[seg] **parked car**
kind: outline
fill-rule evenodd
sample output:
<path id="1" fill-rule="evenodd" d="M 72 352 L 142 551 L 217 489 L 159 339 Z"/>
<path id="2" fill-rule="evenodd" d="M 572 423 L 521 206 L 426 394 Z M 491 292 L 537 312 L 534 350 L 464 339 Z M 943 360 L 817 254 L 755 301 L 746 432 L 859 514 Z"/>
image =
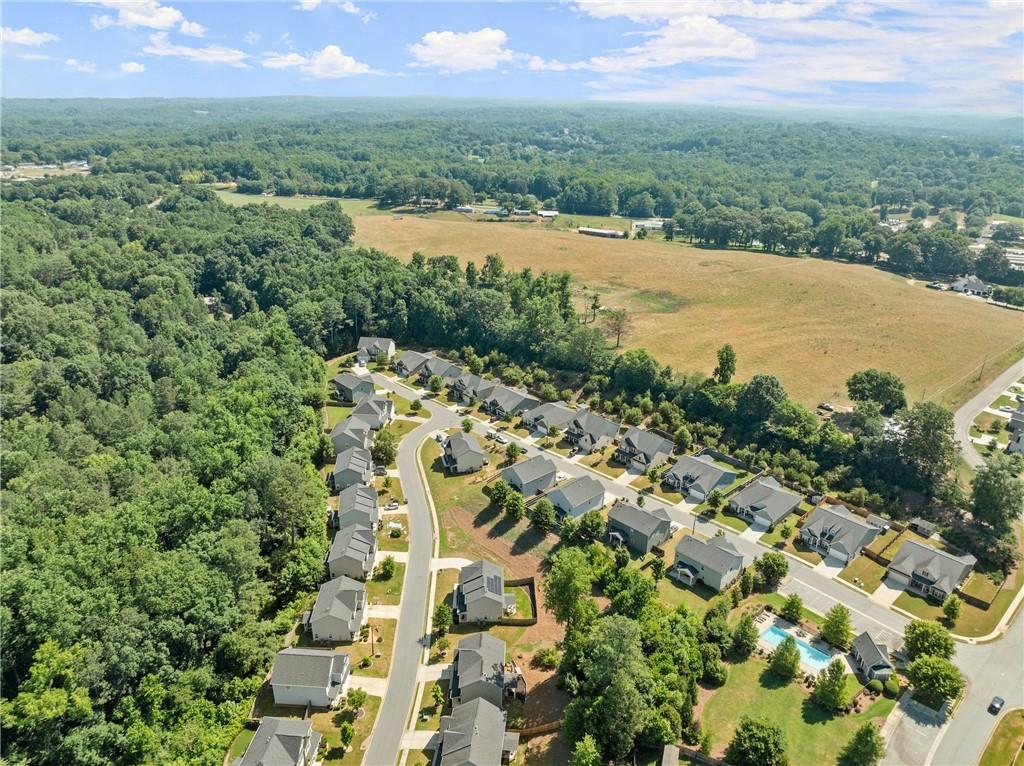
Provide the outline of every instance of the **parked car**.
<path id="1" fill-rule="evenodd" d="M 396 510 L 401 506 L 397 501 L 391 501 L 385 506 L 385 510 L 391 511 Z"/>
<path id="2" fill-rule="evenodd" d="M 999 410 L 1003 412 L 1013 412 L 1014 408 L 1009 405 L 1003 405 L 999 407 Z"/>
<path id="3" fill-rule="evenodd" d="M 492 429 L 492 430 L 487 431 L 486 436 L 487 440 L 494 440 L 498 437 L 498 432 Z"/>
<path id="4" fill-rule="evenodd" d="M 498 432 L 494 437 L 494 441 L 500 444 L 509 444 L 509 438 Z"/>
<path id="5" fill-rule="evenodd" d="M 827 402 L 823 402 L 818 405 L 819 409 L 830 412 L 834 411 L 834 405 Z"/>
<path id="6" fill-rule="evenodd" d="M 379 476 L 387 476 L 387 470 L 386 466 L 379 465 L 374 467 L 374 475 Z"/>
<path id="7" fill-rule="evenodd" d="M 435 441 L 439 443 L 443 443 L 445 439 L 445 434 L 442 432 L 438 432 L 435 436 Z"/>
<path id="8" fill-rule="evenodd" d="M 569 477 L 563 472 L 557 472 L 556 475 L 556 482 L 560 482 L 564 481 Z"/>
<path id="9" fill-rule="evenodd" d="M 990 713 L 994 714 L 998 714 L 1001 710 L 1005 703 L 1004 699 L 1000 697 L 996 696 L 991 701 L 988 709 Z"/>

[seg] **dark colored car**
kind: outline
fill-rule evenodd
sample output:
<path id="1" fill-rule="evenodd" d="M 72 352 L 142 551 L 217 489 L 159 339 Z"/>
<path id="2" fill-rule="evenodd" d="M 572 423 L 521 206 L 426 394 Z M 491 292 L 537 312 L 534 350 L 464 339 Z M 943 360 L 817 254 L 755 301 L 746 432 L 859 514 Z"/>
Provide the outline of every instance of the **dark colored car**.
<path id="1" fill-rule="evenodd" d="M 988 709 L 990 713 L 994 714 L 998 714 L 1001 710 L 1004 705 L 1005 701 L 1001 698 L 997 696 L 993 698 L 990 704 Z"/>

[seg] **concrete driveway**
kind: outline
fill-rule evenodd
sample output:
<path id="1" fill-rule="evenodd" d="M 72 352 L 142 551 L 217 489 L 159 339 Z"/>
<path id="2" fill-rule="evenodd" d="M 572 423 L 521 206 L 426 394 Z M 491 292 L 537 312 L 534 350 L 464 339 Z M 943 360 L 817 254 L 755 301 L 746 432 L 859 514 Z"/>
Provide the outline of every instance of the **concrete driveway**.
<path id="1" fill-rule="evenodd" d="M 894 602 L 904 590 L 902 586 L 891 583 L 891 578 L 886 577 L 870 597 L 871 600 L 886 607 L 891 606 Z"/>
<path id="2" fill-rule="evenodd" d="M 845 567 L 842 563 L 838 562 L 832 558 L 825 558 L 814 567 L 813 571 L 820 576 L 831 580 L 837 577 Z"/>

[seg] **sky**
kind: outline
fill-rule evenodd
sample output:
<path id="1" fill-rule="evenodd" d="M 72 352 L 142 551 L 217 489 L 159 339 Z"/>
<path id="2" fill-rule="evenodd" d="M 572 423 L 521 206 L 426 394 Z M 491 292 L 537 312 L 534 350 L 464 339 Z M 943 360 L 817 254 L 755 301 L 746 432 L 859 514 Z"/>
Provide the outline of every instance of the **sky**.
<path id="1" fill-rule="evenodd" d="M 2 92 L 5 97 L 217 97 L 293 95 L 358 96 L 436 96 L 853 107 L 1020 113 L 1024 108 L 1024 0 L 957 2 L 942 0 L 547 0 L 536 2 L 370 2 L 363 0 L 288 0 L 284 2 L 164 2 L 160 0 L 2 3 Z"/>

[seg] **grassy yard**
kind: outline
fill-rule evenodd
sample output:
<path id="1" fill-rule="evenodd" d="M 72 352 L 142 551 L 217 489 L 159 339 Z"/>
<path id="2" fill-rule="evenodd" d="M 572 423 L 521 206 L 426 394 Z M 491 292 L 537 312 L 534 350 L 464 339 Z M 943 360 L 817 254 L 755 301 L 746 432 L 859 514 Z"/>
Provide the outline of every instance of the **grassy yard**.
<path id="1" fill-rule="evenodd" d="M 767 662 L 755 656 L 744 662 L 729 666 L 728 681 L 708 701 L 702 714 L 702 724 L 710 729 L 719 748 L 729 742 L 742 715 L 763 716 L 780 726 L 785 734 L 789 759 L 792 766 L 814 766 L 835 763 L 838 755 L 860 725 L 867 720 L 881 720 L 892 710 L 896 701 L 881 697 L 860 714 L 835 716 L 816 705 L 802 687 L 792 683 L 783 685 L 767 672 Z"/>
<path id="2" fill-rule="evenodd" d="M 347 653 L 354 674 L 379 678 L 387 677 L 393 650 L 396 625 L 395 619 L 367 619 L 373 638 L 372 648 L 368 641 L 357 641 L 346 644 L 339 644 L 334 647 L 336 651 Z M 321 646 L 310 641 L 308 633 L 303 632 L 299 636 L 296 646 Z M 358 667 L 365 657 L 371 657 L 372 663 L 369 668 Z M 378 652 L 382 655 L 380 657 L 372 656 Z"/>
<path id="3" fill-rule="evenodd" d="M 252 740 L 255 734 L 256 729 L 247 725 L 239 733 L 232 742 L 227 755 L 227 761 L 230 765 L 237 758 L 241 757 Z"/>
<path id="4" fill-rule="evenodd" d="M 377 532 L 378 549 L 383 551 L 398 552 L 403 552 L 408 551 L 409 547 L 408 534 L 408 523 L 407 518 L 404 514 L 382 515 L 380 526 Z M 396 538 L 390 536 L 389 530 L 388 526 L 389 522 L 394 522 L 402 525 L 401 535 Z"/>
<path id="5" fill-rule="evenodd" d="M 412 400 L 392 392 L 393 393 L 389 393 L 389 398 L 394 402 L 396 415 L 401 416 L 421 416 L 425 418 L 430 418 L 430 412 L 423 407 L 417 412 L 412 412 Z"/>
<path id="6" fill-rule="evenodd" d="M 434 752 L 431 748 L 430 750 L 410 751 L 407 761 L 407 766 L 432 766 Z"/>
<path id="7" fill-rule="evenodd" d="M 786 600 L 786 596 L 777 592 L 753 594 L 745 603 L 754 606 L 761 604 L 770 605 L 777 615 L 781 611 Z M 823 616 L 803 606 L 802 611 L 802 617 L 806 621 L 821 625 L 824 620 Z M 733 614 L 739 614 L 739 612 L 734 610 Z"/>
<path id="8" fill-rule="evenodd" d="M 375 576 L 366 582 L 366 591 L 368 604 L 396 605 L 400 603 L 402 589 L 404 580 L 406 565 L 400 562 L 396 562 L 393 576 L 386 580 L 378 580 Z"/>
<path id="9" fill-rule="evenodd" d="M 751 252 L 694 247 L 682 242 L 601 239 L 537 226 L 502 225 L 415 217 L 397 219 L 371 211 L 355 220 L 358 244 L 377 247 L 406 261 L 415 250 L 428 255 L 450 254 L 482 263 L 486 253 L 500 253 L 510 270 L 529 268 L 570 271 L 580 290 L 598 289 L 604 304 L 630 310 L 634 326 L 623 346 L 645 346 L 660 362 L 678 369 L 712 369 L 723 337 L 733 339 L 739 359 L 738 381 L 764 370 L 777 375 L 793 399 L 810 406 L 821 401 L 846 402 L 845 380 L 855 371 L 871 367 L 892 370 L 905 382 L 908 401 L 916 401 L 925 395 L 948 406 L 964 402 L 1021 354 L 1019 317 L 1011 312 L 997 312 L 980 302 L 958 300 L 866 266 Z M 651 290 L 650 274 L 659 274 L 659 289 Z M 938 353 L 940 348 L 957 348 L 957 354 Z M 800 318 L 794 320 L 792 306 L 801 306 Z"/>
<path id="10" fill-rule="evenodd" d="M 861 555 L 839 573 L 838 577 L 859 587 L 869 593 L 873 593 L 881 584 L 886 574 L 886 569 L 876 562 L 863 555 Z"/>
<path id="11" fill-rule="evenodd" d="M 680 604 L 684 604 L 699 617 L 703 617 L 711 600 L 718 594 L 712 589 L 700 583 L 695 583 L 691 586 L 686 586 L 674 579 L 666 576 L 657 583 L 657 592 L 659 600 L 673 608 Z"/>
<path id="12" fill-rule="evenodd" d="M 974 420 L 969 433 L 976 438 L 986 435 L 994 436 L 997 442 L 1004 446 L 1008 444 L 1010 433 L 1008 426 L 1008 419 L 989 413 L 983 412 Z"/>
<path id="13" fill-rule="evenodd" d="M 748 529 L 750 525 L 746 520 L 732 514 L 720 510 L 714 517 L 715 520 L 731 529 L 741 533 Z M 708 508 L 707 503 L 701 503 L 694 509 L 694 513 L 701 514 L 707 512 Z"/>
<path id="14" fill-rule="evenodd" d="M 364 755 L 362 747 L 371 732 L 381 705 L 381 697 L 368 696 L 362 708 L 362 714 L 356 717 L 351 710 L 330 711 L 312 714 L 311 719 L 314 729 L 321 733 L 328 749 L 325 757 L 322 762 L 325 766 L 356 765 L 361 763 Z M 342 751 L 338 728 L 343 721 L 351 721 L 355 730 L 355 735 L 347 751 Z"/>
<path id="15" fill-rule="evenodd" d="M 377 208 L 376 200 L 369 199 L 342 198 L 307 196 L 297 196 L 283 197 L 246 194 L 219 188 L 216 192 L 223 202 L 235 206 L 250 204 L 272 204 L 287 209 L 294 209 L 303 210 L 315 205 L 331 200 L 339 202 L 345 212 L 352 216 L 375 215 L 390 215 L 392 211 Z"/>
<path id="16" fill-rule="evenodd" d="M 1008 406 L 1016 409 L 1019 403 L 1014 397 L 1004 394 L 1003 394 L 988 406 L 993 409 L 998 409 L 1004 406 Z"/>
<path id="17" fill-rule="evenodd" d="M 449 681 L 442 679 L 437 681 L 432 681 L 425 685 L 416 718 L 415 729 L 422 730 L 435 731 L 439 729 L 440 717 L 451 710 L 446 702 L 440 706 L 435 706 L 433 699 L 433 688 L 439 685 L 447 697 Z"/>
<path id="18" fill-rule="evenodd" d="M 378 476 L 374 478 L 374 485 L 377 491 L 379 504 L 385 505 L 393 500 L 403 504 L 404 496 L 402 489 L 401 480 L 399 477 L 382 477 Z M 390 479 L 389 485 L 385 487 L 386 479 Z"/>
<path id="19" fill-rule="evenodd" d="M 813 566 L 818 564 L 822 559 L 821 555 L 809 548 L 800 540 L 798 530 L 794 527 L 789 538 L 783 542 L 781 533 L 782 523 L 773 530 L 762 535 L 760 539 L 761 542 L 772 546 L 778 550 L 786 552 L 807 562 Z"/>
<path id="20" fill-rule="evenodd" d="M 988 743 L 978 766 L 1012 766 L 1019 765 L 1021 761 L 1021 750 L 1024 745 L 1024 709 L 1016 709 L 1006 713 L 999 722 Z"/>
<path id="21" fill-rule="evenodd" d="M 978 608 L 966 602 L 963 603 L 960 616 L 952 625 L 946 623 L 940 604 L 936 604 L 905 591 L 895 600 L 894 605 L 921 619 L 941 621 L 954 633 L 969 637 L 978 637 L 986 635 L 994 629 L 1012 601 L 1023 577 L 1018 573 L 1014 584 L 1004 587 L 987 610 Z"/>
<path id="22" fill-rule="evenodd" d="M 581 458 L 580 463 L 597 471 L 613 479 L 622 475 L 626 470 L 626 466 L 617 461 L 612 457 L 613 453 L 610 448 L 606 448 L 605 452 L 594 452 Z"/>
<path id="23" fill-rule="evenodd" d="M 480 472 L 463 475 L 452 476 L 445 473 L 440 463 L 441 447 L 434 440 L 423 445 L 421 458 L 430 491 L 439 519 L 439 549 L 441 557 L 456 556 L 471 556 L 478 552 L 473 550 L 469 535 L 446 517 L 445 511 L 456 505 L 475 515 L 487 508 L 491 501 L 482 492 L 484 485 L 480 478 L 493 469 L 494 458 L 491 458 L 492 467 L 486 467 Z"/>
<path id="24" fill-rule="evenodd" d="M 333 429 L 336 424 L 348 417 L 355 405 L 327 404 L 325 408 L 327 419 L 327 425 L 328 429 Z"/>
<path id="25" fill-rule="evenodd" d="M 506 586 L 505 591 L 507 593 L 511 592 L 515 599 L 516 609 L 515 618 L 530 618 L 534 616 L 532 604 L 527 588 L 523 586 L 515 586 L 510 588 Z"/>

